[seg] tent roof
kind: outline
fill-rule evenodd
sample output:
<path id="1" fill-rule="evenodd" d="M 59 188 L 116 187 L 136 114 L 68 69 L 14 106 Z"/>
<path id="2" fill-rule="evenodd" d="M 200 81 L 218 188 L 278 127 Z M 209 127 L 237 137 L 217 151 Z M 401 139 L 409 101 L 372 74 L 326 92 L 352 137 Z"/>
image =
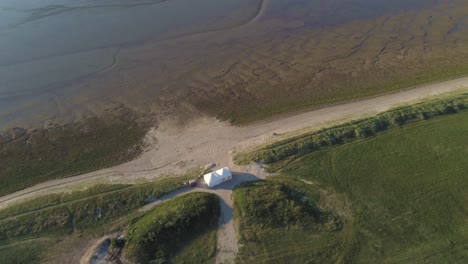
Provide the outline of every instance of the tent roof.
<path id="1" fill-rule="evenodd" d="M 210 187 L 218 184 L 222 182 L 222 179 L 227 178 L 232 176 L 232 174 L 227 167 L 225 167 L 223 168 L 218 170 L 204 175 L 204 179 L 205 181 Z"/>
<path id="2" fill-rule="evenodd" d="M 228 168 L 227 167 L 223 167 L 225 168 L 222 168 L 216 171 L 216 174 L 220 175 L 218 176 L 225 177 L 232 176 L 232 174 Z"/>

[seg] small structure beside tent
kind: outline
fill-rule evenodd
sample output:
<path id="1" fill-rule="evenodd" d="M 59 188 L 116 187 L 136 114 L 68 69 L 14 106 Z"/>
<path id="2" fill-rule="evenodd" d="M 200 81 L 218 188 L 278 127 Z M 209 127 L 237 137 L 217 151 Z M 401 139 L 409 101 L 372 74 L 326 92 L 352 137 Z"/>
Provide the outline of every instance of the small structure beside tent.
<path id="1" fill-rule="evenodd" d="M 190 180 L 188 181 L 188 185 L 191 187 L 195 187 L 197 184 L 197 180 L 195 179 Z"/>
<path id="2" fill-rule="evenodd" d="M 204 175 L 204 180 L 208 186 L 210 188 L 232 179 L 232 174 L 229 168 L 225 167 L 218 170 Z"/>

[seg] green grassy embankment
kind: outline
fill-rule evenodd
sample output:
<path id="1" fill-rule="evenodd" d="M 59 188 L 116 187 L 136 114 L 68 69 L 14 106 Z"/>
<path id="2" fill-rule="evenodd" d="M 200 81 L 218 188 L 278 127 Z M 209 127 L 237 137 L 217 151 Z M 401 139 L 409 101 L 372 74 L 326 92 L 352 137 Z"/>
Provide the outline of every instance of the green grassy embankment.
<path id="1" fill-rule="evenodd" d="M 452 114 L 468 109 L 468 93 L 463 93 L 445 98 L 439 98 L 417 104 L 395 108 L 391 110 L 366 119 L 353 121 L 333 127 L 320 130 L 316 132 L 304 134 L 299 136 L 279 141 L 256 150 L 249 153 L 240 153 L 235 158 L 236 162 L 242 164 L 254 161 L 269 164 L 275 163 L 275 165 L 269 167 L 269 170 L 274 171 L 279 169 L 290 161 L 309 153 L 360 139 L 369 137 L 391 128 L 400 127 L 413 122 L 421 120 L 426 120 L 436 116 Z"/>
<path id="2" fill-rule="evenodd" d="M 19 133 L 15 136 L 0 135 L 0 179 L 2 183 L 0 187 L 0 196 L 8 194 L 48 180 L 71 176 L 119 164 L 132 159 L 141 153 L 142 140 L 147 130 L 147 124 L 137 122 L 130 117 L 123 117 L 109 120 L 102 120 L 95 118 L 85 120 L 80 123 L 74 123 L 47 129 L 38 129 L 28 132 Z"/>
<path id="3" fill-rule="evenodd" d="M 265 227 L 258 228 L 264 238 L 241 248 L 240 255 L 245 262 L 254 262 L 249 256 L 255 256 L 256 263 L 269 263 L 284 259 L 292 263 L 297 262 L 372 263 L 463 263 L 468 257 L 466 246 L 468 242 L 467 231 L 468 178 L 466 172 L 468 168 L 468 147 L 466 139 L 468 132 L 468 112 L 462 110 L 459 114 L 439 116 L 428 120 L 395 127 L 379 133 L 377 136 L 356 140 L 349 143 L 304 154 L 289 160 L 288 164 L 274 167 L 283 169 L 277 171 L 284 176 L 279 178 L 286 184 L 315 192 L 316 205 L 327 207 L 338 214 L 343 222 L 342 230 L 323 235 L 314 234 L 314 230 L 295 233 L 281 232 Z M 240 232 L 241 237 L 251 232 L 241 225 Z M 266 220 L 276 216 L 265 215 Z"/>
<path id="4" fill-rule="evenodd" d="M 220 213 L 219 199 L 216 195 L 205 193 L 191 193 L 174 199 L 157 207 L 132 223 L 128 231 L 126 238 L 126 243 L 123 254 L 129 260 L 140 263 L 165 263 L 173 261 L 174 256 L 179 253 L 178 260 L 183 263 L 204 263 L 211 260 L 214 256 L 216 247 L 216 234 L 215 230 L 217 226 Z"/>
<path id="5" fill-rule="evenodd" d="M 92 187 L 85 191 L 59 194 L 53 194 L 41 197 L 12 206 L 0 211 L 0 240 L 11 241 L 21 237 L 35 235 L 63 235 L 100 226 L 123 217 L 152 200 L 183 187 L 183 181 L 196 176 L 201 172 L 197 170 L 182 177 L 164 179 L 136 185 L 99 185 Z"/>
<path id="6" fill-rule="evenodd" d="M 329 244 L 323 237 L 341 237 L 343 233 L 338 231 L 342 227 L 338 217 L 331 212 L 317 206 L 316 195 L 303 189 L 291 188 L 290 181 L 267 180 L 245 184 L 235 189 L 233 194 L 235 218 L 239 231 L 239 242 L 242 246 L 237 257 L 237 262 L 244 263 L 286 263 L 293 259 L 293 263 L 306 263 L 312 255 L 322 254 L 327 258 L 326 252 L 340 244 Z"/>

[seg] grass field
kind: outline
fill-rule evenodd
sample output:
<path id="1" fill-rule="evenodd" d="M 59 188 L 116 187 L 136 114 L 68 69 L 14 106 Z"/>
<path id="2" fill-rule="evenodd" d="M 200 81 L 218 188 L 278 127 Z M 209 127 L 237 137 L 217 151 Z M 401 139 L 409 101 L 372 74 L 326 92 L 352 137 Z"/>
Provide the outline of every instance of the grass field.
<path id="1" fill-rule="evenodd" d="M 173 262 L 176 255 L 180 252 L 177 258 L 177 262 L 184 263 L 204 263 L 211 260 L 214 256 L 216 245 L 216 229 L 220 213 L 220 209 L 218 197 L 214 194 L 202 193 L 191 193 L 174 199 L 157 207 L 132 223 L 129 228 L 126 238 L 126 243 L 123 254 L 125 258 L 138 263 L 162 263 Z"/>
<path id="2" fill-rule="evenodd" d="M 303 189 L 310 189 L 317 205 L 336 213 L 343 222 L 343 230 L 324 235 L 318 235 L 313 231 L 294 232 L 263 228 L 263 239 L 249 244 L 241 250 L 242 261 L 254 263 L 248 256 L 256 256 L 255 263 L 270 263 L 274 261 L 286 259 L 290 262 L 306 262 L 315 263 L 323 261 L 329 262 L 370 263 L 464 263 L 468 257 L 466 246 L 468 242 L 467 208 L 468 200 L 468 164 L 467 160 L 468 152 L 468 112 L 461 112 L 457 114 L 444 116 L 403 126 L 385 131 L 374 137 L 362 139 L 336 147 L 315 152 L 298 158 L 279 171 L 283 176 L 277 179 Z M 246 230 L 241 228 L 241 238 Z"/>
<path id="3" fill-rule="evenodd" d="M 51 243 L 46 239 L 36 239 L 38 240 L 22 241 L 18 242 L 14 244 L 4 246 L 0 245 L 0 264 L 20 264 L 39 263 L 41 259 L 44 252 Z"/>
<path id="4" fill-rule="evenodd" d="M 172 263 L 183 263 L 187 264 L 196 263 L 200 263 L 206 264 L 215 262 L 215 257 L 217 246 L 217 228 L 212 228 L 198 235 L 190 240 L 189 243 L 184 244 L 182 247 L 171 260 Z"/>

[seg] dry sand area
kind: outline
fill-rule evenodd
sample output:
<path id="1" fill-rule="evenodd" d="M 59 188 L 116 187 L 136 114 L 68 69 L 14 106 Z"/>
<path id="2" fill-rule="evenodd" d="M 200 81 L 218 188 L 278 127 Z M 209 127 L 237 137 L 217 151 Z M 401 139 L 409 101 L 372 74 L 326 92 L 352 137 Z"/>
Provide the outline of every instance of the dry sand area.
<path id="1" fill-rule="evenodd" d="M 7 195 L 0 198 L 0 208 L 21 200 L 53 192 L 67 191 L 70 186 L 87 183 L 91 184 L 95 181 L 124 182 L 133 182 L 144 179 L 151 179 L 170 174 L 181 174 L 192 168 L 210 163 L 214 163 L 220 166 L 228 166 L 236 173 L 248 173 L 262 178 L 266 175 L 259 166 L 237 166 L 233 164 L 232 157 L 233 152 L 248 148 L 295 133 L 318 129 L 327 125 L 384 111 L 394 106 L 461 89 L 465 90 L 468 85 L 468 77 L 444 82 L 431 84 L 407 90 L 348 103 L 335 105 L 302 113 L 284 116 L 266 120 L 242 127 L 231 126 L 213 118 L 201 116 L 182 123 L 171 119 L 162 120 L 159 126 L 148 133 L 146 137 L 148 148 L 140 157 L 130 162 L 113 167 L 92 172 L 72 177 L 45 182 L 18 192 Z M 273 132 L 281 134 L 273 137 Z"/>

